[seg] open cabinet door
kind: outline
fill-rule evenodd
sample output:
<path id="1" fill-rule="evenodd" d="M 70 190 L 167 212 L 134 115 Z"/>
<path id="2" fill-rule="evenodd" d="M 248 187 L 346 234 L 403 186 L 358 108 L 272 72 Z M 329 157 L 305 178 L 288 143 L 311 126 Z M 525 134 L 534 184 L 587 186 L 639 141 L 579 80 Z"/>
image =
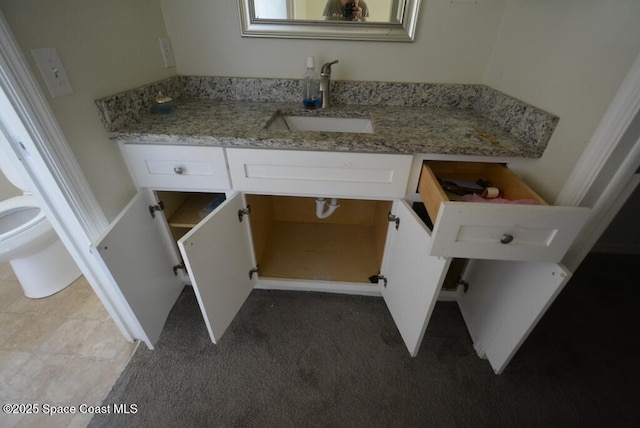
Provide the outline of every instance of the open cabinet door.
<path id="1" fill-rule="evenodd" d="M 141 327 L 142 339 L 151 350 L 159 338 L 168 315 L 184 286 L 174 272 L 173 267 L 178 264 L 177 254 L 167 243 L 167 232 L 163 217 L 158 215 L 152 218 L 149 208 L 157 203 L 144 188 L 137 194 L 116 218 L 105 233 L 92 248 L 92 252 L 96 255 L 114 279 Z"/>
<path id="2" fill-rule="evenodd" d="M 251 292 L 255 281 L 251 277 L 250 270 L 254 267 L 247 219 L 242 220 L 238 212 L 244 208 L 241 194 L 235 193 L 177 242 L 184 261 L 212 342 L 217 343 Z"/>
<path id="3" fill-rule="evenodd" d="M 393 212 L 400 220 L 397 229 L 395 223 L 391 222 L 387 236 L 387 244 L 384 255 L 382 273 L 387 282 L 382 282 L 382 295 L 411 356 L 416 357 L 451 259 L 442 257 L 428 256 L 431 237 L 429 231 L 422 221 L 404 200 L 395 201 Z"/>
<path id="4" fill-rule="evenodd" d="M 486 357 L 496 373 L 501 373 L 571 276 L 569 272 L 561 265 L 552 263 L 515 262 L 488 260 L 470 260 L 462 279 L 468 284 L 467 292 L 460 292 L 458 300 L 460 309 L 474 344 L 474 348 L 480 357 Z"/>

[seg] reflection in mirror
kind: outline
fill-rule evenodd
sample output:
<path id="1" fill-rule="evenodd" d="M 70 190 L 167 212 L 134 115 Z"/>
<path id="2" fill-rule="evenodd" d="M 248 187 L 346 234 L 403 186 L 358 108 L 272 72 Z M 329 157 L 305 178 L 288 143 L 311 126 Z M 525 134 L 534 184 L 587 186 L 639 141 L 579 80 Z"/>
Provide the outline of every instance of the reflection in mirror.
<path id="1" fill-rule="evenodd" d="M 257 37 L 301 38 L 355 40 L 402 41 L 408 42 L 413 41 L 416 28 L 418 12 L 421 0 L 239 0 L 239 8 L 242 27 L 242 36 Z"/>
<path id="2" fill-rule="evenodd" d="M 405 0 L 319 0 L 253 0 L 255 12 L 255 19 L 282 20 L 304 20 L 308 21 L 341 20 L 366 22 L 399 23 L 402 19 L 402 12 L 405 7 Z M 351 11 L 356 8 L 356 12 Z"/>

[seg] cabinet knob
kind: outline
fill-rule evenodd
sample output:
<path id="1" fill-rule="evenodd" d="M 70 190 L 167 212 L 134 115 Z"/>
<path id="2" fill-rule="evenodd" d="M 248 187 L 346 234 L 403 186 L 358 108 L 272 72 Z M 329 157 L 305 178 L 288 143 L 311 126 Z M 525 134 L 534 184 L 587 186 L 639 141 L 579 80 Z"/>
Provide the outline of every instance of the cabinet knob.
<path id="1" fill-rule="evenodd" d="M 183 174 L 183 168 L 181 167 L 174 167 L 173 171 L 177 174 L 179 175 Z"/>
<path id="2" fill-rule="evenodd" d="M 501 237 L 500 242 L 503 244 L 507 244 L 513 241 L 514 237 L 512 235 L 508 234 L 505 234 Z"/>

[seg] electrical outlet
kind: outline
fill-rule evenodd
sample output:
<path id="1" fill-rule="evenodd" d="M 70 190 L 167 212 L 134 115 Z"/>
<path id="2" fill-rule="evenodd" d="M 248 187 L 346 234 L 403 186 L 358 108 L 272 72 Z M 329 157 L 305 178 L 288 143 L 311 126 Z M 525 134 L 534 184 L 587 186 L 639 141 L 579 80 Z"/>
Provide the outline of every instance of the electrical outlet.
<path id="1" fill-rule="evenodd" d="M 32 49 L 31 52 L 41 73 L 47 87 L 50 93 L 53 98 L 71 94 L 73 93 L 73 89 L 70 84 L 64 67 L 55 48 L 42 48 L 40 49 Z"/>
<path id="2" fill-rule="evenodd" d="M 166 37 L 161 37 L 158 39 L 165 67 L 166 68 L 170 68 L 175 66 L 175 63 L 171 46 L 169 39 Z"/>

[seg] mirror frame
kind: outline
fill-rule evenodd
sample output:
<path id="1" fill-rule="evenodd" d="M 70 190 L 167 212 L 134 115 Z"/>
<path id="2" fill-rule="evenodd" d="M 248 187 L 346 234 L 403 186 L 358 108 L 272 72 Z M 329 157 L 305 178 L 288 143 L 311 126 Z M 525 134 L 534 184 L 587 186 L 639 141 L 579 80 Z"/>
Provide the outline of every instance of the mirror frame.
<path id="1" fill-rule="evenodd" d="M 333 21 L 305 21 L 262 19 L 256 19 L 253 0 L 238 0 L 242 37 L 288 38 L 307 39 L 342 40 L 373 41 L 413 42 L 415 37 L 418 16 L 421 0 L 406 0 L 406 9 L 401 23 L 381 23 L 369 22 L 357 23 Z"/>

